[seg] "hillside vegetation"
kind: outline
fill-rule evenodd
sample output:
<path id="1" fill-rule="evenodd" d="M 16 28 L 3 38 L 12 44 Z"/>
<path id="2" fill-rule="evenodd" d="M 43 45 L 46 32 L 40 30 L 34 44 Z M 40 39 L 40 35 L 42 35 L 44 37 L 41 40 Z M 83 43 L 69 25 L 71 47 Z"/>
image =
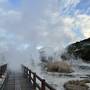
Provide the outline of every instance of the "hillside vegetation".
<path id="1" fill-rule="evenodd" d="M 78 58 L 80 58 L 84 60 L 82 61 L 90 62 L 90 38 L 83 40 L 79 42 L 74 43 L 72 44 L 67 47 L 67 52 L 62 55 L 61 57 L 64 59 L 68 59 L 73 56 L 77 59 Z"/>

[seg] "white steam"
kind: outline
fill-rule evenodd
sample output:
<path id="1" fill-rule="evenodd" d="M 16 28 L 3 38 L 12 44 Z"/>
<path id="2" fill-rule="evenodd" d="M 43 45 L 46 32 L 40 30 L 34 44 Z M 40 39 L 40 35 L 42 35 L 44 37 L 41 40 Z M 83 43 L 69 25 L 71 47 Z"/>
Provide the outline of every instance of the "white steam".
<path id="1" fill-rule="evenodd" d="M 44 0 L 46 1 L 39 0 L 41 1 L 36 4 L 33 0 L 31 3 L 28 1 L 22 0 L 20 6 L 16 6 L 12 7 L 13 5 L 10 6 L 11 2 L 8 0 L 4 0 L 3 4 L 2 1 L 3 0 L 0 0 L 0 43 L 0 52 L 5 54 L 6 60 L 10 65 L 14 69 L 19 67 L 21 63 L 30 63 L 33 57 L 36 63 L 39 59 L 39 54 L 38 49 L 42 48 L 48 48 L 48 54 L 50 54 L 50 52 L 59 52 L 61 51 L 69 44 L 76 41 L 90 36 L 89 30 L 90 26 L 89 23 L 90 16 L 85 13 L 89 11 L 89 8 L 83 15 L 80 10 L 74 8 L 82 1 L 78 0 Z M 32 6 L 31 4 L 32 2 Z"/>

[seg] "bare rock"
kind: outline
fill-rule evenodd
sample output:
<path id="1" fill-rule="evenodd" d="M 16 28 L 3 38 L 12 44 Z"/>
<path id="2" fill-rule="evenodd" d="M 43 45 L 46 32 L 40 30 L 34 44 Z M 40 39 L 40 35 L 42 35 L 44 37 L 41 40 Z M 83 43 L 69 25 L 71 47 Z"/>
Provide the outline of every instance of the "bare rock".
<path id="1" fill-rule="evenodd" d="M 69 81 L 64 84 L 64 86 L 65 90 L 89 90 L 89 85 L 88 87 L 87 83 L 90 83 L 90 80 L 74 80 L 76 81 L 73 80 L 71 81 Z"/>

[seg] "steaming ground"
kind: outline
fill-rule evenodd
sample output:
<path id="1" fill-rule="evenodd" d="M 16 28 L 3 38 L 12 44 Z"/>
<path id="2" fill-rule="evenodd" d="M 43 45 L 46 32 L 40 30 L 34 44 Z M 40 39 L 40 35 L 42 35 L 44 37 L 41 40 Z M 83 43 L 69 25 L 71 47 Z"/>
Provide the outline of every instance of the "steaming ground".
<path id="1" fill-rule="evenodd" d="M 46 79 L 46 81 L 58 90 L 64 90 L 63 86 L 65 82 L 69 81 L 70 80 L 79 80 L 84 79 L 88 78 L 86 79 L 90 78 L 90 77 L 88 77 L 90 74 L 90 64 L 88 64 L 81 61 L 83 60 L 77 60 L 79 61 L 72 60 L 73 69 L 75 72 L 69 74 L 61 73 L 55 73 L 47 72 L 42 69 L 42 66 L 41 68 L 39 63 L 27 64 L 24 65 L 28 66 L 28 68 L 29 68 L 35 72 L 39 75 L 43 77 L 42 78 Z M 66 61 L 69 63 L 71 63 L 71 61 Z M 79 68 L 82 67 L 84 68 Z"/>
<path id="2" fill-rule="evenodd" d="M 73 65 L 73 69 L 75 72 L 69 74 L 61 73 L 54 73 L 46 72 L 45 69 L 44 71 L 40 65 L 40 60 L 37 60 L 37 63 L 35 59 L 31 59 L 30 57 L 26 59 L 26 56 L 22 54 L 20 55 L 19 53 L 15 52 L 13 53 L 17 53 L 18 57 L 14 56 L 16 55 L 10 54 L 11 56 L 12 57 L 8 58 L 10 62 L 9 63 L 8 61 L 9 65 L 9 69 L 13 70 L 14 71 L 20 71 L 21 69 L 21 64 L 23 64 L 29 68 L 33 71 L 35 72 L 47 81 L 47 82 L 58 90 L 64 90 L 63 86 L 65 82 L 69 81 L 70 80 L 75 80 L 79 79 L 77 80 L 81 79 L 79 80 L 83 79 L 90 78 L 90 64 L 85 63 L 81 60 L 73 60 L 73 59 L 69 61 L 66 62 L 69 63 Z M 18 61 L 18 63 L 15 61 L 16 62 L 11 62 L 12 61 L 14 60 L 16 60 Z M 21 59 L 20 61 L 18 60 Z M 22 55 L 22 59 L 21 57 Z"/>

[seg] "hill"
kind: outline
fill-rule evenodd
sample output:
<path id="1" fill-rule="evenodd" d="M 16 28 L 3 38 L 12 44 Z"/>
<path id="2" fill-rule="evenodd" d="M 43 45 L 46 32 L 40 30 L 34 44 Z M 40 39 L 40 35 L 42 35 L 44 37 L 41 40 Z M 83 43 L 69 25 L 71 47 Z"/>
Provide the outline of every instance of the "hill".
<path id="1" fill-rule="evenodd" d="M 79 42 L 74 43 L 68 46 L 67 49 L 67 53 L 65 53 L 61 56 L 63 59 L 67 59 L 68 56 L 69 58 L 73 56 L 76 58 L 80 58 L 84 60 L 85 61 L 90 62 L 90 38 L 87 39 L 83 40 Z"/>

